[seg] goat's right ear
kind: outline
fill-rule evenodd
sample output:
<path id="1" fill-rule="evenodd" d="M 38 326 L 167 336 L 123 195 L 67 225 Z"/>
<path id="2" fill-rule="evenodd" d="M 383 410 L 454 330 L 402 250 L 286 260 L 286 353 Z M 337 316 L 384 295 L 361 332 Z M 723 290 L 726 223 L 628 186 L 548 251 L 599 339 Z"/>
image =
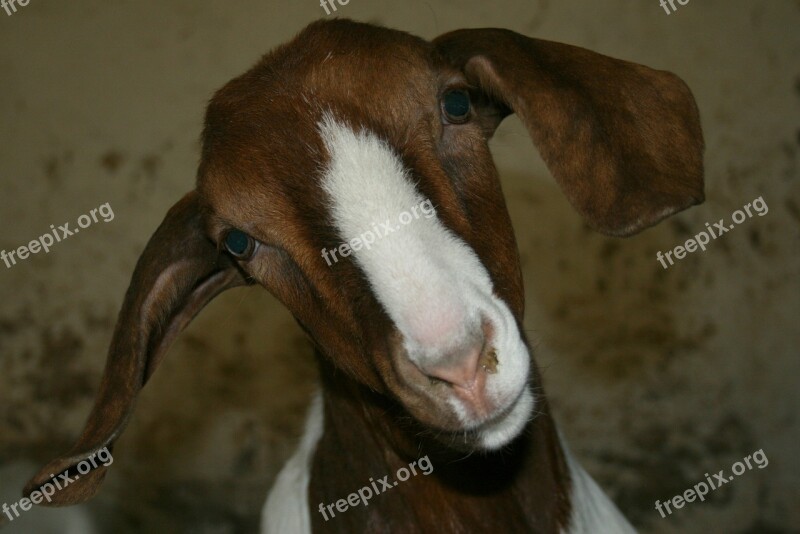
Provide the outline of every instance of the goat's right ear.
<path id="1" fill-rule="evenodd" d="M 138 394 L 164 356 L 174 338 L 210 300 L 226 289 L 248 283 L 229 256 L 218 252 L 216 245 L 206 236 L 202 223 L 200 198 L 193 190 L 174 205 L 149 241 L 136 266 L 113 335 L 101 384 L 92 410 L 82 433 L 76 444 L 67 454 L 50 462 L 31 479 L 24 490 L 26 496 L 48 484 L 54 478 L 66 486 L 62 489 L 46 492 L 51 498 L 41 504 L 66 505 L 82 502 L 94 495 L 105 475 L 107 465 L 102 465 L 86 473 L 77 473 L 76 468 L 81 462 L 107 448 L 100 458 L 106 456 L 130 419 Z M 65 472 L 67 479 L 58 477 Z"/>
<path id="2" fill-rule="evenodd" d="M 466 29 L 446 33 L 432 42 L 445 62 L 462 71 L 470 82 L 486 96 L 486 102 L 478 102 L 478 121 L 491 132 L 511 111 L 520 117 L 552 174 L 571 203 L 595 229 L 611 235 L 630 235 L 656 223 L 667 216 L 703 201 L 703 141 L 697 106 L 687 85 L 674 74 L 606 56 L 578 47 L 531 38 L 503 29 Z"/>

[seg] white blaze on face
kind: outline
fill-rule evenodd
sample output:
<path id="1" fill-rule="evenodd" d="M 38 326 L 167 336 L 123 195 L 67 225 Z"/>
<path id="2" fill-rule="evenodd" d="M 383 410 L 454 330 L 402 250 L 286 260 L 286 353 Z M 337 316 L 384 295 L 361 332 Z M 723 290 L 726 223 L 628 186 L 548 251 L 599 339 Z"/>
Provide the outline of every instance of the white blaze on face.
<path id="1" fill-rule="evenodd" d="M 433 367 L 448 355 L 472 342 L 481 335 L 481 321 L 489 321 L 494 332 L 492 342 L 498 357 L 497 373 L 487 376 L 487 394 L 500 411 L 512 409 L 505 417 L 492 423 L 483 438 L 484 446 L 491 448 L 502 446 L 522 430 L 533 408 L 533 398 L 525 386 L 529 371 L 529 354 L 518 332 L 515 321 L 507 305 L 493 294 L 491 278 L 474 251 L 436 217 L 423 215 L 411 218 L 401 215 L 427 202 L 416 189 L 408 172 L 390 146 L 369 131 L 356 133 L 326 113 L 318 127 L 330 157 L 321 185 L 329 198 L 332 221 L 345 242 L 377 229 L 380 234 L 369 247 L 353 248 L 351 256 L 365 274 L 375 296 L 403 336 L 410 359 L 420 368 Z M 458 399 L 452 398 L 450 404 L 465 426 L 476 425 Z M 390 234 L 382 230 L 388 222 L 395 229 Z"/>

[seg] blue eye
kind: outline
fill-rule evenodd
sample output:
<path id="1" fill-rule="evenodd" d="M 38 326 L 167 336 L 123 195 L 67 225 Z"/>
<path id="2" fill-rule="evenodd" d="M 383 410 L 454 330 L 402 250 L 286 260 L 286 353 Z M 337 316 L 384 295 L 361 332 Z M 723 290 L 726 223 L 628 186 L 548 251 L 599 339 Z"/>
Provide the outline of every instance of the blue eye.
<path id="1" fill-rule="evenodd" d="M 233 229 L 227 233 L 224 242 L 224 244 L 228 252 L 239 259 L 247 258 L 252 252 L 254 248 L 254 241 L 250 236 L 239 230 Z"/>
<path id="2" fill-rule="evenodd" d="M 470 111 L 470 101 L 468 93 L 463 90 L 452 90 L 444 94 L 442 101 L 442 109 L 446 117 L 449 121 L 458 123 L 463 122 L 468 118 Z"/>

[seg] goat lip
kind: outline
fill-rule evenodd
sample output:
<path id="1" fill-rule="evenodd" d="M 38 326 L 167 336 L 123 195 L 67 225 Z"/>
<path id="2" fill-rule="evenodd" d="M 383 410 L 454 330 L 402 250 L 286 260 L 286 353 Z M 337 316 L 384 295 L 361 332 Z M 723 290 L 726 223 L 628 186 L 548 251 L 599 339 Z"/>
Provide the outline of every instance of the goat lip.
<path id="1" fill-rule="evenodd" d="M 527 388 L 522 388 L 509 402 L 499 402 L 495 404 L 495 408 L 484 416 L 478 418 L 470 424 L 467 425 L 467 430 L 473 431 L 477 431 L 495 424 L 501 421 L 513 411 L 523 396 Z"/>
<path id="2" fill-rule="evenodd" d="M 486 387 L 487 373 L 480 369 L 472 382 L 467 385 L 459 385 L 455 384 L 451 386 L 452 394 L 461 402 L 464 407 L 470 411 L 472 416 L 478 419 L 482 420 L 489 417 L 495 409 L 494 403 L 487 397 Z"/>

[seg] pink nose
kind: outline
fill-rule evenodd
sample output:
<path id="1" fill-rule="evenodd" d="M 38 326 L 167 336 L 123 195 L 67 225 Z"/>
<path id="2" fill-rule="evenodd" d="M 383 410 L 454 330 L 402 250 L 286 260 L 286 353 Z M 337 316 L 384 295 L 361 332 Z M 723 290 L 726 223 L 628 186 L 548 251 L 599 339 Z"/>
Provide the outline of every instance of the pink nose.
<path id="1" fill-rule="evenodd" d="M 479 364 L 482 348 L 482 343 L 478 343 L 454 354 L 448 355 L 443 363 L 432 366 L 426 366 L 423 372 L 429 376 L 446 382 L 452 385 L 468 390 L 474 388 L 478 374 Z"/>

